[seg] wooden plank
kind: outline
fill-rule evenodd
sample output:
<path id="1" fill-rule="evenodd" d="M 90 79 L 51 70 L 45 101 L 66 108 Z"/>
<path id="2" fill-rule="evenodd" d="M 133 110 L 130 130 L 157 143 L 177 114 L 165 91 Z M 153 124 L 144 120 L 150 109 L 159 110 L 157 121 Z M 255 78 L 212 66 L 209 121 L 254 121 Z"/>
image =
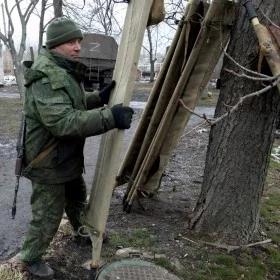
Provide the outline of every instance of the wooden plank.
<path id="1" fill-rule="evenodd" d="M 200 51 L 199 56 L 188 82 L 182 96 L 182 99 L 185 105 L 192 110 L 195 108 L 207 84 L 211 77 L 219 58 L 229 39 L 231 27 L 235 18 L 235 9 L 231 1 L 223 4 L 225 8 L 223 22 L 215 23 L 215 18 L 213 18 L 213 22 L 207 34 L 207 39 L 202 47 Z M 159 168 L 153 176 L 148 179 L 144 186 L 141 186 L 141 189 L 149 193 L 154 193 L 158 184 L 160 183 L 160 179 L 166 167 L 172 152 L 175 148 L 186 126 L 191 115 L 191 113 L 178 104 L 177 109 L 166 135 L 160 151 L 160 164 Z M 212 56 L 208 56 L 210 52 Z"/>
<path id="2" fill-rule="evenodd" d="M 279 47 L 266 27 L 258 22 L 257 18 L 252 19 L 252 24 L 258 38 L 259 43 L 261 52 L 264 55 L 272 73 L 275 77 L 280 76 L 280 54 Z M 278 91 L 280 94 L 280 83 L 278 81 L 277 85 Z"/>
<path id="3" fill-rule="evenodd" d="M 89 230 L 92 242 L 92 268 L 98 268 L 99 264 L 103 238 L 102 238 L 105 228 L 108 216 L 112 193 L 114 186 L 120 162 L 120 152 L 122 149 L 122 143 L 124 131 L 115 129 L 103 135 L 99 152 L 96 170 L 93 182 L 87 214 L 85 219 L 85 223 Z M 145 30 L 149 14 L 153 0 L 130 0 L 127 10 L 121 42 L 119 48 L 113 79 L 116 80 L 116 87 L 110 101 L 110 105 L 121 103 L 128 105 L 131 99 L 134 83 L 136 76 L 137 66 L 139 58 Z"/>
<path id="4" fill-rule="evenodd" d="M 166 76 L 176 47 L 181 33 L 182 25 L 178 29 L 170 47 L 161 70 L 149 95 L 148 101 L 142 114 L 141 118 L 127 152 L 123 161 L 121 167 L 119 171 L 117 180 L 118 185 L 122 185 L 128 182 L 131 175 L 134 169 L 135 164 L 144 139 L 153 114 L 160 95 L 160 93 L 162 86 L 165 81 Z"/>
<path id="5" fill-rule="evenodd" d="M 233 11 L 234 6 L 232 1 L 224 0 L 218 0 L 211 2 L 210 5 L 194 47 L 181 75 L 175 90 L 158 127 L 155 135 L 147 152 L 128 195 L 125 207 L 128 212 L 130 209 L 138 188 L 144 185 L 147 180 L 150 170 L 157 157 L 160 155 L 161 147 L 166 140 L 166 136 L 170 130 L 172 130 L 171 124 L 177 108 L 179 99 L 185 91 L 187 95 L 184 97 L 184 101 L 196 104 L 197 97 L 200 89 L 196 91 L 187 92 L 186 89 L 191 78 L 194 73 L 195 66 L 198 66 L 197 72 L 200 76 L 200 79 L 195 81 L 200 83 L 198 85 L 206 84 L 207 79 L 204 79 L 204 73 L 201 75 L 201 71 L 206 69 L 210 70 L 207 63 L 205 68 L 201 67 L 204 63 L 198 64 L 200 55 L 205 51 L 209 57 L 209 44 L 211 31 L 216 36 L 214 41 L 216 44 L 214 50 L 222 51 L 219 48 L 222 42 L 218 39 L 220 35 L 218 27 L 213 24 L 217 21 L 220 25 L 222 21 L 226 25 L 231 18 L 226 18 L 230 15 L 227 12 L 228 9 Z M 176 137 L 179 137 L 179 133 L 175 131 Z M 225 9 L 226 5 L 229 8 Z M 209 75 L 211 73 L 205 73 Z"/>
<path id="6" fill-rule="evenodd" d="M 176 34 L 172 42 L 172 44 L 164 61 L 163 66 L 153 88 L 144 112 L 143 113 L 138 127 L 120 170 L 118 176 L 118 180 L 120 180 L 120 184 L 124 184 L 126 178 L 130 177 L 128 189 L 131 187 L 131 182 L 134 180 L 137 173 L 152 140 L 174 90 L 180 76 L 187 54 L 185 54 L 185 48 L 189 39 L 189 33 L 191 28 L 189 23 L 190 19 L 195 17 L 197 13 L 197 10 L 200 0 L 192 0 L 189 4 L 182 21 L 179 23 Z M 197 24 L 196 22 L 192 24 Z"/>

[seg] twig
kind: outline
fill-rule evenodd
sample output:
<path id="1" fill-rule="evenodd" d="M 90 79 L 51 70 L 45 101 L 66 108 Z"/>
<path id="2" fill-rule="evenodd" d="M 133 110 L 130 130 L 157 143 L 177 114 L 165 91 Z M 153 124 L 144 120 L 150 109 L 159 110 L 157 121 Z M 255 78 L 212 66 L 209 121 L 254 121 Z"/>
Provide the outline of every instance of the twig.
<path id="1" fill-rule="evenodd" d="M 186 237 L 182 236 L 181 238 L 184 240 L 189 241 L 191 243 L 198 245 L 199 243 L 190 239 Z"/>
<path id="2" fill-rule="evenodd" d="M 249 98 L 260 95 L 263 93 L 264 93 L 269 90 L 275 86 L 280 82 L 280 78 L 279 78 L 271 84 L 260 90 L 247 95 L 240 98 L 238 102 L 233 106 L 231 110 L 221 116 L 217 118 L 213 121 L 211 121 L 211 124 L 214 125 L 216 124 L 223 119 L 238 109 L 238 108 L 243 102 Z"/>
<path id="3" fill-rule="evenodd" d="M 229 105 L 224 102 L 223 101 L 223 106 L 230 108 L 234 107 L 230 105 Z"/>
<path id="4" fill-rule="evenodd" d="M 255 77 L 247 75 L 244 73 L 238 73 L 233 70 L 226 68 L 224 70 L 238 77 L 243 78 L 244 78 L 257 81 L 272 81 L 278 79 L 280 75 L 270 77 L 266 78 L 259 77 Z"/>
<path id="5" fill-rule="evenodd" d="M 259 9 L 262 14 L 266 19 L 269 23 L 278 29 L 280 29 L 280 27 L 276 24 L 265 14 L 261 8 L 259 8 Z"/>
<path id="6" fill-rule="evenodd" d="M 240 249 L 243 249 L 256 246 L 265 244 L 273 242 L 272 241 L 272 239 L 268 239 L 261 241 L 244 245 L 237 246 L 224 244 L 215 243 L 207 242 L 201 242 L 207 245 L 212 246 L 218 248 L 227 250 L 227 252 L 229 252 Z"/>
<path id="7" fill-rule="evenodd" d="M 207 242 L 202 241 L 203 244 L 214 247 L 221 249 L 224 249 L 228 251 L 226 252 L 230 252 L 239 248 L 240 248 L 240 246 L 236 246 L 224 244 L 215 243 Z"/>
<path id="8" fill-rule="evenodd" d="M 182 99 L 179 99 L 179 102 L 186 110 L 200 118 L 204 119 L 204 120 L 211 125 L 212 123 L 207 117 L 205 114 L 201 115 L 200 115 L 196 113 L 188 107 L 187 107 Z"/>
<path id="9" fill-rule="evenodd" d="M 207 123 L 208 122 L 204 121 L 200 123 L 196 126 L 191 129 L 181 136 L 181 138 L 185 137 L 186 136 L 192 132 L 193 131 L 197 129 Z"/>
<path id="10" fill-rule="evenodd" d="M 224 50 L 223 51 L 224 55 L 228 58 L 236 65 L 240 68 L 247 72 L 255 75 L 261 77 L 265 78 L 269 78 L 270 76 L 257 72 L 251 70 L 245 67 L 240 64 L 232 57 Z"/>
<path id="11" fill-rule="evenodd" d="M 205 120 L 206 120 L 206 122 L 212 126 L 216 124 L 220 121 L 225 118 L 238 109 L 241 104 L 243 104 L 244 101 L 252 97 L 260 95 L 266 92 L 275 86 L 280 82 L 280 77 L 278 77 L 273 83 L 265 87 L 260 90 L 247 95 L 240 98 L 238 102 L 227 112 L 221 116 L 213 120 L 208 119 L 206 115 L 205 114 L 201 115 L 200 115 L 196 113 L 188 107 L 187 107 L 182 99 L 179 99 L 179 103 L 187 110 L 191 113 Z M 225 104 L 225 106 L 230 107 L 230 106 Z"/>

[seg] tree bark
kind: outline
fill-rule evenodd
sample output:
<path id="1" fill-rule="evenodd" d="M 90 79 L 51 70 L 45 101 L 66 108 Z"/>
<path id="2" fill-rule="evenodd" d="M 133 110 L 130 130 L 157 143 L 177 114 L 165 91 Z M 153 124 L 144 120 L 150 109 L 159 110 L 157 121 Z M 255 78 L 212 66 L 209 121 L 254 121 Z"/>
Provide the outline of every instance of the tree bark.
<path id="1" fill-rule="evenodd" d="M 4 81 L 4 68 L 3 61 L 2 46 L 3 46 L 0 38 L 0 86 L 3 85 Z"/>
<path id="2" fill-rule="evenodd" d="M 43 40 L 44 26 L 45 15 L 46 11 L 46 7 L 48 0 L 42 0 L 41 3 L 41 11 L 40 15 L 39 30 L 39 34 L 38 51 L 38 55 L 40 52 L 41 48 L 43 44 Z"/>
<path id="3" fill-rule="evenodd" d="M 21 1 L 16 1 L 16 5 L 12 8 L 9 7 L 7 0 L 5 0 L 2 9 L 4 12 L 4 5 L 5 7 L 5 13 L 3 12 L 4 31 L 5 33 L 4 35 L 0 30 L 0 37 L 10 52 L 12 57 L 15 75 L 21 98 L 25 99 L 24 98 L 24 82 L 22 62 L 24 53 L 26 49 L 26 45 L 27 25 L 31 15 L 33 12 L 39 0 L 33 0 L 23 9 L 20 4 L 22 4 Z M 16 6 L 17 14 L 20 20 L 21 26 L 21 35 L 19 48 L 17 49 L 13 38 L 14 34 L 15 27 L 15 23 L 13 21 L 12 12 Z M 5 22 L 5 16 L 8 20 L 8 27 L 6 31 Z"/>
<path id="4" fill-rule="evenodd" d="M 63 1 L 61 0 L 53 0 L 54 13 L 54 17 L 56 18 L 58 17 L 62 17 L 63 15 L 63 11 L 62 7 L 63 5 Z"/>
<path id="5" fill-rule="evenodd" d="M 222 121 L 218 123 L 211 129 L 202 189 L 189 226 L 199 233 L 209 235 L 229 244 L 244 244 L 257 235 L 259 227 L 259 219 L 260 201 L 267 172 L 268 164 L 273 141 L 277 116 L 280 108 L 278 90 L 275 88 L 270 91 L 246 101 L 238 110 Z M 227 52 L 242 65 L 257 72 L 259 50 L 256 36 L 246 16 L 244 7 L 240 6 L 238 11 L 237 18 Z M 224 69 L 228 68 L 240 73 L 242 70 L 233 64 L 227 57 L 224 61 L 223 70 L 221 74 L 221 90 L 216 110 L 215 117 L 222 115 L 243 96 L 260 89 L 264 86 L 261 82 L 238 78 Z M 261 9 L 275 23 L 279 25 L 280 21 L 280 1 L 276 0 L 253 0 L 261 22 L 267 24 L 266 20 L 261 13 Z"/>

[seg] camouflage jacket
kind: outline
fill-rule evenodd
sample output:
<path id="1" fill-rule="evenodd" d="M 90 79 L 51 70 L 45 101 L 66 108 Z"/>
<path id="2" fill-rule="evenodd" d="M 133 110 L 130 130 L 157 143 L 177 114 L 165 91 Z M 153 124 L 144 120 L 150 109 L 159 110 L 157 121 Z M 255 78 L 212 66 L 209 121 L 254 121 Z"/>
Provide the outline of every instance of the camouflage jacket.
<path id="1" fill-rule="evenodd" d="M 44 51 L 38 58 L 33 65 L 26 69 L 25 74 L 26 88 L 24 110 L 26 121 L 25 148 L 25 168 L 22 175 L 35 182 L 49 184 L 63 183 L 71 180 L 81 175 L 84 167 L 83 148 L 86 137 L 101 134 L 115 127 L 115 123 L 111 110 L 105 107 L 96 108 L 102 106 L 99 96 L 93 93 L 86 96 L 80 84 L 80 82 L 84 69 L 83 64 L 69 60 L 57 54 L 48 51 Z M 43 159 L 35 164 L 32 161 L 43 151 L 52 145 L 55 146 Z"/>

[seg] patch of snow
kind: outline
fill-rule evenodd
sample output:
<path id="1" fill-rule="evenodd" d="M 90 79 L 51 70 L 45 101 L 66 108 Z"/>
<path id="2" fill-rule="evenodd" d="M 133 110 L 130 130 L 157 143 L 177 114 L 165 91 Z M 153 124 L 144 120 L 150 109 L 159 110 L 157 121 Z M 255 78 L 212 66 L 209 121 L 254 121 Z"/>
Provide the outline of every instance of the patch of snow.
<path id="1" fill-rule="evenodd" d="M 280 163 L 280 146 L 273 148 L 271 154 L 272 159 L 275 161 Z"/>
<path id="2" fill-rule="evenodd" d="M 132 100 L 129 104 L 130 107 L 137 109 L 144 109 L 147 103 L 148 102 L 133 101 Z"/>

